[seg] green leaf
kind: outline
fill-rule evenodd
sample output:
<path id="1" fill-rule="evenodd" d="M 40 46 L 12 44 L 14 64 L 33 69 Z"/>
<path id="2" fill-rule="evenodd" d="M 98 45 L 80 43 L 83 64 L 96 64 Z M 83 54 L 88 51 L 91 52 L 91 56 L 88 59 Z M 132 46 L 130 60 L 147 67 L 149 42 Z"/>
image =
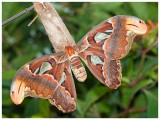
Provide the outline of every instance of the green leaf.
<path id="1" fill-rule="evenodd" d="M 84 114 L 83 111 L 84 113 L 83 108 L 85 101 L 79 99 L 78 98 L 76 102 L 77 104 L 76 108 L 78 112 L 78 117 L 84 117 L 82 115 Z"/>
<path id="2" fill-rule="evenodd" d="M 123 90 L 122 88 L 122 95 L 123 93 L 122 100 L 122 105 L 126 108 L 133 97 L 137 92 L 148 85 L 152 84 L 154 82 L 150 79 L 148 80 L 143 80 L 138 84 L 134 87 L 126 87 L 124 86 Z"/>
<path id="3" fill-rule="evenodd" d="M 2 79 L 5 80 L 12 80 L 14 77 L 17 71 L 13 69 L 9 70 L 3 70 L 2 73 Z"/>
<path id="4" fill-rule="evenodd" d="M 152 72 L 154 72 L 156 74 L 158 73 L 157 72 L 156 70 L 153 70 L 153 67 L 157 66 L 158 68 L 158 58 L 157 57 L 155 58 L 148 58 L 145 62 L 142 68 L 141 75 L 146 76 L 147 75 L 148 77 L 149 75 L 152 80 L 151 75 L 152 77 Z M 156 75 L 157 76 L 159 75 Z M 159 77 L 157 77 L 157 78 L 158 78 Z M 155 75 L 154 75 L 154 76 L 155 76 Z"/>
<path id="5" fill-rule="evenodd" d="M 129 84 L 130 82 L 128 77 L 122 77 L 122 82 L 125 84 Z"/>
<path id="6" fill-rule="evenodd" d="M 143 2 L 130 2 L 132 3 L 128 3 L 130 4 L 132 8 L 135 13 L 135 17 L 136 16 L 144 20 L 147 20 L 149 17 L 149 15 L 147 3 Z M 145 14 L 144 15 L 144 13 L 145 13 Z"/>
<path id="7" fill-rule="evenodd" d="M 86 95 L 85 102 L 86 100 L 85 105 L 86 110 L 87 110 L 89 106 L 99 99 L 104 95 L 105 95 L 108 89 L 106 86 L 97 86 L 88 91 L 88 93 Z"/>
<path id="8" fill-rule="evenodd" d="M 150 118 L 158 118 L 158 89 L 155 88 L 154 90 L 150 91 L 149 91 L 145 89 L 143 90 L 147 98 L 148 105 L 147 108 L 148 106 L 147 113 L 147 117 Z"/>
<path id="9" fill-rule="evenodd" d="M 33 98 L 28 104 L 25 109 L 25 116 L 28 117 L 29 117 L 35 114 L 39 113 L 40 109 L 39 108 L 39 99 Z"/>
<path id="10" fill-rule="evenodd" d="M 29 53 L 31 54 L 25 55 L 21 55 L 14 59 L 13 64 L 15 68 L 20 69 L 18 68 L 24 65 L 24 64 L 30 61 L 35 57 L 35 53 L 33 52 Z"/>
<path id="11" fill-rule="evenodd" d="M 99 110 L 97 108 L 96 104 L 93 104 L 88 110 L 85 116 L 91 118 L 99 118 L 100 116 Z"/>
<path id="12" fill-rule="evenodd" d="M 3 87 L 2 96 L 2 105 L 11 105 L 12 103 L 10 96 L 10 90 L 8 89 L 4 89 Z"/>
<path id="13" fill-rule="evenodd" d="M 91 4 L 95 6 L 95 7 L 100 6 L 98 8 L 101 10 L 109 11 L 113 11 L 118 8 L 124 3 L 120 2 L 112 2 L 102 3 L 104 2 L 100 3 L 95 3 L 97 2 Z"/>
<path id="14" fill-rule="evenodd" d="M 3 80 L 2 84 L 2 88 L 10 88 L 11 82 L 11 80 Z"/>
<path id="15" fill-rule="evenodd" d="M 135 97 L 134 102 L 135 100 L 134 105 L 131 109 L 144 108 L 145 108 L 145 107 L 147 103 L 145 95 L 141 92 L 142 93 L 138 94 L 139 95 Z M 142 118 L 146 117 L 146 110 L 139 112 L 134 112 L 129 114 L 129 117 L 132 118 Z"/>
<path id="16" fill-rule="evenodd" d="M 42 118 L 42 115 L 44 114 L 36 113 L 38 114 L 34 114 L 30 117 L 33 118 Z"/>
<path id="17" fill-rule="evenodd" d="M 153 83 L 154 82 L 150 79 L 148 80 L 142 80 L 139 84 L 138 82 L 137 86 L 135 86 L 132 90 L 131 94 L 130 95 L 130 99 L 132 99 L 136 92 L 148 85 Z"/>
<path id="18" fill-rule="evenodd" d="M 127 108 L 130 101 L 130 96 L 132 89 L 132 88 L 124 86 L 124 88 L 120 91 L 122 92 L 122 96 L 121 103 L 124 108 Z"/>
<path id="19" fill-rule="evenodd" d="M 50 105 L 49 101 L 44 99 L 40 99 L 39 103 L 39 107 L 41 116 L 43 115 L 43 117 L 49 117 L 50 115 Z"/>
<path id="20" fill-rule="evenodd" d="M 79 108 L 81 112 L 81 116 L 84 116 L 89 107 L 104 95 L 105 95 L 108 89 L 106 86 L 96 86 L 94 87 L 88 91 L 87 95 L 86 93 L 85 102 L 82 104 L 81 102 L 82 106 L 80 107 Z"/>
<path id="21" fill-rule="evenodd" d="M 149 13 L 149 19 L 154 21 L 158 21 L 158 8 L 157 10 L 158 7 L 156 3 L 154 2 L 150 3 L 148 3 L 148 8 L 149 8 L 147 12 Z M 154 16 L 153 14 L 154 12 Z"/>
<path id="22" fill-rule="evenodd" d="M 106 100 L 102 101 L 101 101 L 97 103 L 96 102 L 96 106 L 99 112 L 102 113 L 106 114 L 106 113 L 110 111 L 109 107 L 106 105 Z"/>

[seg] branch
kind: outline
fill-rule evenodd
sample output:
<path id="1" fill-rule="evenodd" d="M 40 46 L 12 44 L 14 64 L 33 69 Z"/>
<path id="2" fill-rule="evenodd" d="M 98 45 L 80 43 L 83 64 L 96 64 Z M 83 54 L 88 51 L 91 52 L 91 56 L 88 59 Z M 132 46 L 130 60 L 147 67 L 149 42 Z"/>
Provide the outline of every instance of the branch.
<path id="1" fill-rule="evenodd" d="M 153 42 L 148 48 L 143 51 L 144 54 L 145 52 L 145 54 L 151 50 L 151 49 L 157 45 L 158 45 L 158 40 L 157 40 Z"/>
<path id="2" fill-rule="evenodd" d="M 112 118 L 117 118 L 124 117 L 129 114 L 132 113 L 142 112 L 146 110 L 148 108 L 145 106 L 141 107 L 132 109 L 127 109 L 124 111 L 116 115 L 112 116 Z"/>
<path id="3" fill-rule="evenodd" d="M 38 2 L 34 3 L 34 7 L 45 28 L 53 47 L 54 47 L 55 51 L 55 52 L 59 52 L 64 50 L 65 48 L 65 46 L 71 45 L 71 46 L 75 45 L 75 42 L 73 38 L 70 34 L 70 33 L 63 22 L 61 18 L 58 14 L 54 8 L 51 3 L 46 2 L 45 1 L 44 6 L 40 3 L 36 3 Z"/>

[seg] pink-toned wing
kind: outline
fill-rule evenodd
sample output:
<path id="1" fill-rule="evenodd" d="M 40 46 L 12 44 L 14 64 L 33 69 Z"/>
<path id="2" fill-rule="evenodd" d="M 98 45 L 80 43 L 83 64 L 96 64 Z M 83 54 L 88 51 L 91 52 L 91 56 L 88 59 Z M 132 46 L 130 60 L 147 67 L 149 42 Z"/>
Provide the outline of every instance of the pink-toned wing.
<path id="1" fill-rule="evenodd" d="M 24 98 L 28 96 L 41 98 L 49 100 L 51 104 L 55 105 L 58 109 L 64 112 L 70 112 L 75 110 L 76 108 L 76 101 L 75 103 L 76 97 L 76 92 L 74 82 L 72 76 L 71 70 L 69 66 L 69 61 L 65 53 L 64 52 L 60 52 L 52 55 L 47 55 L 36 59 L 26 64 L 18 70 L 17 74 L 12 82 L 11 89 L 11 97 L 12 101 L 16 104 L 20 104 L 23 100 Z"/>

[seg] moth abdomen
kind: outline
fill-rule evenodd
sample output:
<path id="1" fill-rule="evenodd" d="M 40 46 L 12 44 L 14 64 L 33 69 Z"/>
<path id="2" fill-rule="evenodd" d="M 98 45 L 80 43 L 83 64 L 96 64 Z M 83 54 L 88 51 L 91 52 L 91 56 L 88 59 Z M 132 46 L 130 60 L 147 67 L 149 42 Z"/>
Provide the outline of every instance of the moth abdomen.
<path id="1" fill-rule="evenodd" d="M 78 81 L 82 82 L 86 80 L 87 76 L 86 71 L 83 65 L 80 61 L 78 56 L 73 56 L 75 57 L 72 57 L 70 61 L 71 65 L 71 68 L 73 72 L 75 77 L 76 77 Z"/>

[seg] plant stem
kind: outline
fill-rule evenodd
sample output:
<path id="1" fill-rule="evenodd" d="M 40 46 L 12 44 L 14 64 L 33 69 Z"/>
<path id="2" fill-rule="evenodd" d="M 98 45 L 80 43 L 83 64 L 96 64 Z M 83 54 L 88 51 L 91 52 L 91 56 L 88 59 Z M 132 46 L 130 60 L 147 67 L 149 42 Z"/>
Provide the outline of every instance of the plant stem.
<path id="1" fill-rule="evenodd" d="M 145 50 L 142 52 L 146 54 L 148 52 L 156 45 L 158 44 L 158 40 L 155 41 Z"/>
<path id="2" fill-rule="evenodd" d="M 113 115 L 112 118 L 115 118 L 124 117 L 130 113 L 142 112 L 146 110 L 148 108 L 145 106 L 141 107 L 132 109 L 127 109 L 124 111 L 116 115 Z"/>

